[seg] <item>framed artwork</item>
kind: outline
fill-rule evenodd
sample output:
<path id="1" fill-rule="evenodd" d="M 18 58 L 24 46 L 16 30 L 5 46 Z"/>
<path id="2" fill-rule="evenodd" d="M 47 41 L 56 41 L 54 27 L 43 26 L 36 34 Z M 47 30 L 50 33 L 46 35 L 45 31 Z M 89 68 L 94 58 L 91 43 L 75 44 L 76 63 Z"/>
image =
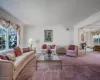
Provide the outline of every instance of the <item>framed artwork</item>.
<path id="1" fill-rule="evenodd" d="M 53 40 L 53 30 L 44 30 L 44 42 L 52 42 Z"/>
<path id="2" fill-rule="evenodd" d="M 81 34 L 81 41 L 84 41 L 84 34 Z"/>

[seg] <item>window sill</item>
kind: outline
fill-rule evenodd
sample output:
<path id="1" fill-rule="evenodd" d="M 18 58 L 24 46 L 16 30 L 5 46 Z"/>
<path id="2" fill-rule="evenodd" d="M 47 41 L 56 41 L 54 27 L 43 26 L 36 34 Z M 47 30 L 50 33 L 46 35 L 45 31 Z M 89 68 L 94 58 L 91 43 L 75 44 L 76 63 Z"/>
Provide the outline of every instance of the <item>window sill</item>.
<path id="1" fill-rule="evenodd" d="M 5 50 L 1 50 L 0 53 L 5 52 L 10 50 L 14 50 L 12 49 L 7 49 Z"/>

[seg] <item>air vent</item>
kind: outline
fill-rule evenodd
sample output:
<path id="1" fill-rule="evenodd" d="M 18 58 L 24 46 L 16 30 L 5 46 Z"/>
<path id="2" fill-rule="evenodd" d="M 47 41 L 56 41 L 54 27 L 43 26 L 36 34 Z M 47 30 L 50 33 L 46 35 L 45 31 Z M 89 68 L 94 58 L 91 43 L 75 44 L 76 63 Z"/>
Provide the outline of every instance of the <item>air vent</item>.
<path id="1" fill-rule="evenodd" d="M 67 32 L 69 29 L 70 28 L 66 28 Z"/>

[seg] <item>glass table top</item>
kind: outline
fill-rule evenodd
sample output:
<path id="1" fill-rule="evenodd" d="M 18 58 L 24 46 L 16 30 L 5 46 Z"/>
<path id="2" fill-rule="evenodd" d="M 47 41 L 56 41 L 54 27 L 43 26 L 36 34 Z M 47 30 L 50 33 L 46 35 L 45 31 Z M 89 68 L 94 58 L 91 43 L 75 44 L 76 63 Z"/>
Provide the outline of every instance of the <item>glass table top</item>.
<path id="1" fill-rule="evenodd" d="M 38 59 L 36 60 L 39 61 L 60 61 L 60 60 L 59 56 L 55 53 L 51 53 L 51 57 L 50 55 L 49 57 L 47 53 L 41 53 Z"/>

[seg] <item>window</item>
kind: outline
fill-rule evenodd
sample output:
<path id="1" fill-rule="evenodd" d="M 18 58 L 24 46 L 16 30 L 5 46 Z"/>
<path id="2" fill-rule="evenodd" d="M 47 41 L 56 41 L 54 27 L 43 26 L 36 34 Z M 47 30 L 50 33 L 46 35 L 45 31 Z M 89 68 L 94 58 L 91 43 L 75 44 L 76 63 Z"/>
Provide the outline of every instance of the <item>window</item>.
<path id="1" fill-rule="evenodd" d="M 0 50 L 10 49 L 16 47 L 17 43 L 17 33 L 11 26 L 8 28 L 4 28 L 1 24 L 0 26 Z"/>
<path id="2" fill-rule="evenodd" d="M 2 27 L 0 25 L 0 50 L 2 50 L 6 49 L 6 30 Z"/>
<path id="3" fill-rule="evenodd" d="M 98 35 L 94 35 L 93 38 L 94 43 L 100 43 L 100 34 Z"/>
<path id="4" fill-rule="evenodd" d="M 8 44 L 9 48 L 13 48 L 16 47 L 17 43 L 17 32 L 11 27 L 9 27 L 8 30 Z"/>

